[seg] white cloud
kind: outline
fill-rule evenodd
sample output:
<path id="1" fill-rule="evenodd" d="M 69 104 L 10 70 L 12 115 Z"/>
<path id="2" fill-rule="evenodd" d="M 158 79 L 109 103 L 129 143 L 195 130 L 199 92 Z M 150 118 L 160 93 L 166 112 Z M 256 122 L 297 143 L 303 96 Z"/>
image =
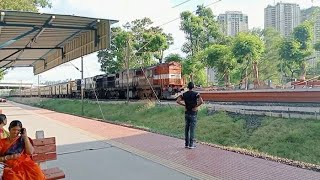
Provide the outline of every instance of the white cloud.
<path id="1" fill-rule="evenodd" d="M 176 8 L 172 8 L 172 6 L 184 1 L 182 0 L 101 0 L 52 0 L 53 4 L 53 9 L 41 9 L 42 12 L 47 13 L 75 15 L 99 18 L 121 20 L 117 25 L 121 25 L 127 22 L 138 18 L 149 17 L 156 23 L 153 25 L 160 25 L 173 19 L 179 17 L 179 12 L 186 10 L 194 11 L 197 4 L 202 4 L 206 5 L 217 0 L 193 0 Z M 264 8 L 269 4 L 273 4 L 275 0 L 222 0 L 222 1 L 211 6 L 210 7 L 216 15 L 229 10 L 234 10 L 241 11 L 249 16 L 249 27 L 263 27 L 264 19 Z M 80 78 L 80 73 L 69 63 L 66 64 L 45 72 L 41 74 L 41 81 L 52 80 L 59 80 Z M 184 41 L 184 35 L 179 29 L 179 19 L 167 25 L 163 26 L 165 32 L 174 34 L 175 43 L 167 53 L 173 53 L 180 52 L 180 48 Z M 37 83 L 37 76 L 33 76 L 32 68 L 17 68 L 11 71 L 5 76 L 4 80 L 16 80 L 14 81 L 27 80 Z M 96 53 L 85 57 L 84 58 L 84 76 L 86 77 L 101 74 L 100 65 L 97 61 Z M 302 8 L 310 7 L 312 5 L 311 0 L 282 0 L 285 2 L 299 3 Z M 80 58 L 71 62 L 76 66 L 80 68 Z M 314 5 L 320 5 L 320 1 L 315 1 Z"/>

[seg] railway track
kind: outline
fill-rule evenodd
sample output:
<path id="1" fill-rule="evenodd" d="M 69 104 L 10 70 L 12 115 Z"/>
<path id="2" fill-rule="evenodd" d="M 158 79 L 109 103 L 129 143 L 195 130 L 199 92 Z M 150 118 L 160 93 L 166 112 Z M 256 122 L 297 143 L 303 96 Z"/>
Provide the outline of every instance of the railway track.
<path id="1" fill-rule="evenodd" d="M 246 103 L 232 102 L 228 103 L 222 102 L 213 102 L 207 101 L 206 103 L 205 101 L 205 106 L 209 108 L 213 108 L 223 110 L 235 109 L 236 110 L 248 110 L 252 111 L 271 112 L 278 112 L 293 113 L 310 114 L 314 114 L 315 112 L 320 114 L 320 104 L 306 103 L 266 103 L 252 102 Z M 163 100 L 158 104 L 165 105 L 178 105 L 175 101 L 171 100 Z M 107 103 L 122 103 L 127 102 L 124 100 L 115 100 L 117 101 L 111 100 L 99 100 L 100 102 Z M 130 101 L 130 103 L 139 103 L 154 102 L 156 101 L 144 100 L 132 100 L 134 101 Z M 93 100 L 91 101 L 95 102 L 97 101 Z"/>

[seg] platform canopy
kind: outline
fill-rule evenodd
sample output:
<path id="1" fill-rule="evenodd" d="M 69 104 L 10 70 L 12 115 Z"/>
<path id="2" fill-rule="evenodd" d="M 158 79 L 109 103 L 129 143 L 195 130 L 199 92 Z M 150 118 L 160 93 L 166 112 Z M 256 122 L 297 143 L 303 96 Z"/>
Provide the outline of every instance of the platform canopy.
<path id="1" fill-rule="evenodd" d="M 7 69 L 13 67 L 33 67 L 34 73 L 35 75 L 53 68 L 67 62 L 88 54 L 104 49 L 109 48 L 110 44 L 110 26 L 119 21 L 106 19 L 100 19 L 67 15 L 48 14 L 40 13 L 12 11 L 0 10 L 0 68 Z"/>

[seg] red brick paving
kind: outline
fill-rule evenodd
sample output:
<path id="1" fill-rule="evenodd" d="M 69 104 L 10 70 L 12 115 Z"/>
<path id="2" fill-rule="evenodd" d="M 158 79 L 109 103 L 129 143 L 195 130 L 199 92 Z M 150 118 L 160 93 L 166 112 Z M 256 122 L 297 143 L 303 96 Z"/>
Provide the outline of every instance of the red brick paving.
<path id="1" fill-rule="evenodd" d="M 97 135 L 112 139 L 114 141 L 128 145 L 145 152 L 147 152 L 162 158 L 199 171 L 218 178 L 225 179 L 229 179 L 246 180 L 250 179 L 255 180 L 273 180 L 277 179 L 282 180 L 320 180 L 320 173 L 308 170 L 298 168 L 278 163 L 231 152 L 204 145 L 198 145 L 197 149 L 190 150 L 184 148 L 184 142 L 183 140 L 143 131 L 92 120 L 75 116 L 39 109 L 41 110 L 31 110 L 34 112 L 40 114 L 49 118 L 81 129 Z"/>

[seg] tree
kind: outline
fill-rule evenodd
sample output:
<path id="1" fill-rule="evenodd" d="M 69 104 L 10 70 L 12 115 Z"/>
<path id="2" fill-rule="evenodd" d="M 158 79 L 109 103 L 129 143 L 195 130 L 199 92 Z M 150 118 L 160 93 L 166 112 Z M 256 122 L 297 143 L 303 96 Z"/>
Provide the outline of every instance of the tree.
<path id="1" fill-rule="evenodd" d="M 255 78 L 255 85 L 260 85 L 259 81 L 258 66 L 259 59 L 261 58 L 262 54 L 264 51 L 264 44 L 262 40 L 256 35 L 251 34 L 247 33 L 240 33 L 236 36 L 232 50 L 232 51 L 237 60 L 238 63 L 243 64 L 245 65 L 244 70 L 247 72 L 247 67 L 252 66 L 253 73 Z M 247 78 L 247 73 L 246 74 L 246 80 Z"/>
<path id="2" fill-rule="evenodd" d="M 178 54 L 169 54 L 169 55 L 165 57 L 165 62 L 178 62 L 180 63 L 185 59 L 182 57 Z"/>
<path id="3" fill-rule="evenodd" d="M 317 51 L 320 51 L 320 42 L 316 42 L 318 43 L 315 43 L 313 48 Z"/>
<path id="4" fill-rule="evenodd" d="M 111 45 L 110 49 L 107 49 L 99 51 L 97 57 L 98 55 L 98 62 L 101 63 L 101 70 L 107 73 L 115 73 L 125 68 L 125 50 L 127 42 L 129 39 L 130 34 L 126 32 L 122 29 L 120 27 L 116 27 L 111 29 Z M 133 65 L 131 62 L 130 64 L 131 68 Z"/>
<path id="5" fill-rule="evenodd" d="M 124 28 L 119 27 L 115 28 L 112 28 L 112 34 L 111 45 L 110 49 L 106 49 L 98 52 L 98 57 L 101 64 L 101 70 L 108 73 L 112 73 L 120 71 L 125 68 L 125 53 L 128 40 L 129 42 L 130 48 L 131 53 L 129 67 L 134 68 L 148 66 L 156 63 L 156 59 L 162 64 L 164 51 L 168 49 L 171 44 L 173 44 L 173 39 L 171 34 L 167 34 L 159 27 L 152 27 L 153 22 L 148 18 L 144 18 L 135 20 L 123 26 Z"/>
<path id="6" fill-rule="evenodd" d="M 42 8 L 46 7 L 50 7 L 51 9 L 51 4 L 50 0 L 0 0 L 0 9 L 7 10 L 27 11 L 36 12 L 38 11 L 38 7 L 42 7 Z M 7 72 L 2 69 L 0 69 L 0 79 L 3 79 L 3 77 L 6 73 Z"/>
<path id="7" fill-rule="evenodd" d="M 289 61 L 289 63 L 286 62 L 286 64 L 295 66 L 295 64 L 299 64 L 300 68 L 300 78 L 304 80 L 305 79 L 307 66 L 306 62 L 306 58 L 312 54 L 312 52 L 313 48 L 317 48 L 317 46 L 312 47 L 311 45 L 312 35 L 312 25 L 310 22 L 306 21 L 304 23 L 296 27 L 294 30 L 292 39 L 285 39 L 281 45 L 279 54 L 284 61 Z M 290 62 L 293 61 L 295 62 Z"/>
<path id="8" fill-rule="evenodd" d="M 11 10 L 25 11 L 38 12 L 38 7 L 43 7 L 41 8 L 50 7 L 50 9 L 52 5 L 50 0 L 1 0 L 0 3 L 0 9 Z"/>
<path id="9" fill-rule="evenodd" d="M 312 33 L 313 27 L 311 23 L 307 21 L 302 24 L 298 26 L 294 29 L 293 35 L 294 39 L 295 40 L 300 43 L 300 49 L 306 51 L 310 50 L 311 46 L 311 42 L 313 34 Z M 307 52 L 306 52 L 304 53 L 309 53 Z"/>
<path id="10" fill-rule="evenodd" d="M 202 79 L 207 77 L 202 73 L 205 73 L 205 65 L 198 65 L 202 63 L 199 59 L 194 57 L 197 53 L 220 40 L 222 33 L 220 32 L 219 25 L 211 9 L 207 8 L 200 4 L 197 8 L 195 15 L 189 11 L 185 11 L 180 14 L 180 18 L 181 20 L 180 24 L 180 28 L 185 34 L 187 40 L 182 47 L 182 51 L 187 54 L 187 58 L 190 59 L 185 62 L 186 64 L 190 63 L 194 63 L 196 64 L 191 66 L 194 67 L 203 68 L 190 71 L 185 71 L 192 73 L 189 74 L 191 81 L 195 80 L 192 78 L 199 79 L 200 81 L 204 81 Z M 201 82 L 195 82 L 200 83 Z"/>
<path id="11" fill-rule="evenodd" d="M 132 21 L 129 25 L 130 29 L 128 30 L 133 32 L 133 46 L 136 53 L 135 55 L 139 56 L 142 60 L 142 64 L 146 65 L 150 65 L 154 63 L 154 58 L 158 60 L 160 64 L 163 60 L 163 55 L 164 51 L 168 49 L 171 44 L 172 46 L 173 42 L 173 38 L 171 34 L 167 34 L 163 32 L 163 29 L 157 26 L 156 27 L 150 26 L 154 23 L 148 18 L 142 18 L 144 19 L 139 19 Z"/>
<path id="12" fill-rule="evenodd" d="M 215 68 L 220 75 L 225 78 L 224 79 L 225 84 L 228 88 L 230 85 L 230 75 L 231 71 L 235 68 L 236 62 L 232 54 L 231 49 L 229 46 L 223 45 L 212 45 L 203 51 L 198 54 L 198 58 L 203 59 L 204 59 L 206 64 L 211 68 Z"/>
<path id="13" fill-rule="evenodd" d="M 212 11 L 210 8 L 206 8 L 202 5 L 197 7 L 195 16 L 191 11 L 185 11 L 181 13 L 180 18 L 181 18 L 180 29 L 185 33 L 187 42 L 182 46 L 182 51 L 188 55 L 194 55 L 202 49 L 208 47 L 212 43 L 220 38 L 222 33 L 220 31 L 218 22 L 216 21 Z"/>
<path id="14" fill-rule="evenodd" d="M 185 77 L 187 81 L 191 81 L 197 84 L 205 84 L 206 82 L 206 78 L 204 68 L 204 64 L 197 59 L 193 57 L 189 56 L 186 60 L 182 61 L 182 75 Z"/>
<path id="15" fill-rule="evenodd" d="M 283 71 L 282 67 L 281 66 L 281 62 L 282 62 L 279 54 L 279 50 L 282 40 L 281 34 L 276 30 L 272 28 L 267 28 L 262 31 L 261 36 L 261 37 L 264 42 L 265 46 L 265 50 L 258 65 L 259 71 L 259 75 L 261 80 L 271 80 L 276 83 L 280 83 Z"/>

